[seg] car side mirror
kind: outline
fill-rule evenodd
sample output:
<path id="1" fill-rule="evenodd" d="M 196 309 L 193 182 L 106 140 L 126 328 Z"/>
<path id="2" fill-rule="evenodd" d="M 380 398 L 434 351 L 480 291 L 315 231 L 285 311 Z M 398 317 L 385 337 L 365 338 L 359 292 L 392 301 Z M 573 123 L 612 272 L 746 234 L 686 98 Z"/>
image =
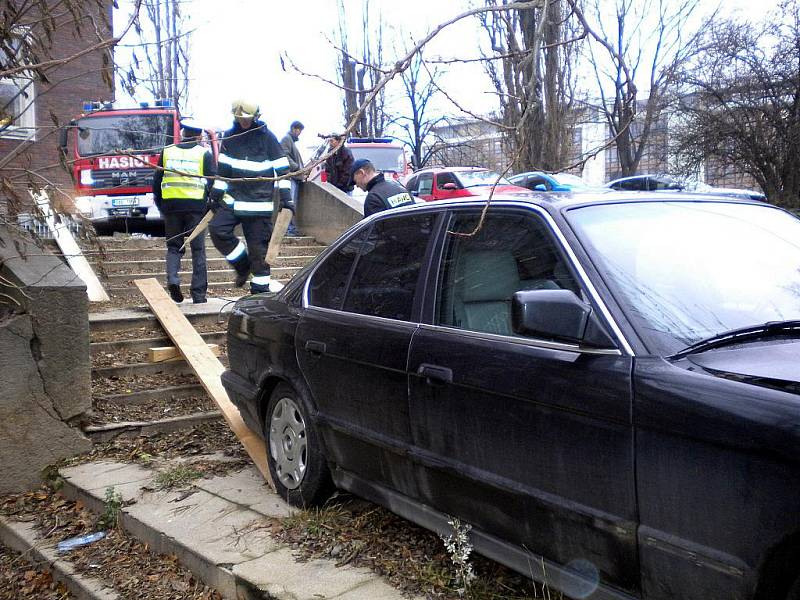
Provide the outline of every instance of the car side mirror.
<path id="1" fill-rule="evenodd" d="M 533 189 L 536 191 L 547 191 L 547 189 L 545 185 L 540 183 L 540 184 L 535 185 Z"/>
<path id="2" fill-rule="evenodd" d="M 523 335 L 530 335 L 580 343 L 596 347 L 614 347 L 615 343 L 594 314 L 591 306 L 583 301 L 571 290 L 540 289 L 515 292 L 512 299 L 512 327 L 514 332 Z"/>
<path id="3" fill-rule="evenodd" d="M 458 187 L 455 183 L 451 182 L 447 182 L 449 183 L 445 183 L 442 187 L 443 190 L 450 191 L 454 191 L 458 189 Z"/>

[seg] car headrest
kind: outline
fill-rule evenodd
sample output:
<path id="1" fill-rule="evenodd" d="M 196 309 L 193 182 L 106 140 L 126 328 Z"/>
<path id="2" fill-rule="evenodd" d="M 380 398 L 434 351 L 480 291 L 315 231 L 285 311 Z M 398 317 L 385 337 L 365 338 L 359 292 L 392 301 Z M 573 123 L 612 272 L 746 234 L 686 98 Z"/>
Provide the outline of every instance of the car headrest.
<path id="1" fill-rule="evenodd" d="M 516 260 L 510 252 L 504 251 L 477 251 L 463 254 L 459 262 L 459 269 L 458 284 L 460 288 L 460 297 L 463 302 L 475 302 L 506 301 L 510 300 L 513 294 L 520 289 L 520 281 Z"/>

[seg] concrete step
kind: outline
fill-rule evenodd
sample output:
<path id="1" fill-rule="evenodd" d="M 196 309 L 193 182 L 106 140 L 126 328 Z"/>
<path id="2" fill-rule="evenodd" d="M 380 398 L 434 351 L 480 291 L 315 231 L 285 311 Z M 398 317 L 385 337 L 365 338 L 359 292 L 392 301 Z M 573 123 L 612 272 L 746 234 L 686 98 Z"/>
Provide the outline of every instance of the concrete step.
<path id="1" fill-rule="evenodd" d="M 174 346 L 172 342 L 168 337 L 147 337 L 127 340 L 119 340 L 103 342 L 94 342 L 90 343 L 90 356 L 96 356 L 120 351 L 135 352 L 147 351 L 149 348 L 158 347 Z M 223 323 L 220 331 L 214 332 L 208 332 L 199 334 L 210 344 L 220 344 L 225 342 L 227 336 Z"/>
<path id="2" fill-rule="evenodd" d="M 165 336 L 164 332 L 156 318 L 147 307 L 137 307 L 128 309 L 118 309 L 89 314 L 90 333 L 119 332 L 141 328 L 143 332 L 135 337 L 142 338 L 145 331 L 151 331 L 156 335 Z M 211 298 L 204 304 L 193 304 L 189 300 L 180 305 L 180 309 L 195 327 L 206 327 L 217 325 L 216 330 L 226 329 L 228 313 L 233 308 L 233 301 Z M 137 288 L 130 288 L 126 287 L 124 291 L 132 296 L 136 294 L 143 305 L 144 300 Z M 243 290 L 236 290 L 237 297 L 243 294 Z"/>
<path id="3" fill-rule="evenodd" d="M 93 264 L 101 264 L 104 271 L 108 276 L 123 273 L 165 272 L 165 259 L 162 255 L 159 259 L 116 260 L 101 262 L 97 262 Z M 313 256 L 281 256 L 270 266 L 273 268 L 302 267 L 313 259 Z M 228 261 L 223 258 L 209 258 L 207 260 L 207 270 L 231 269 Z M 182 264 L 186 269 L 192 265 L 190 256 L 184 256 Z"/>
<path id="4" fill-rule="evenodd" d="M 126 236 L 98 236 L 97 239 L 98 244 L 109 250 L 118 249 L 146 249 L 157 248 L 164 249 L 166 240 L 162 237 L 138 238 L 133 238 Z M 301 236 L 293 237 L 285 236 L 282 241 L 282 246 L 300 246 L 317 245 L 316 240 L 310 236 Z M 80 240 L 79 243 L 84 251 L 91 251 L 97 249 L 97 245 Z M 206 237 L 206 248 L 215 248 L 208 235 Z"/>
<path id="5" fill-rule="evenodd" d="M 161 271 L 159 272 L 141 273 L 135 272 L 108 274 L 106 280 L 108 283 L 108 288 L 112 289 L 116 286 L 138 279 L 144 279 L 154 277 L 162 281 L 166 280 L 167 272 Z M 235 271 L 231 268 L 228 267 L 216 270 L 207 270 L 208 283 L 217 283 L 224 282 L 232 284 L 235 278 Z M 288 281 L 296 273 L 300 270 L 300 267 L 271 267 L 271 273 L 272 277 L 280 281 Z M 178 271 L 182 281 L 188 283 L 191 279 L 192 271 Z"/>
<path id="6" fill-rule="evenodd" d="M 185 398 L 200 397 L 205 397 L 206 392 L 200 383 L 183 385 L 155 388 L 121 394 L 113 394 L 92 396 L 95 401 L 103 401 L 108 403 L 117 404 L 121 406 L 143 404 L 157 400 L 176 400 Z"/>
<path id="7" fill-rule="evenodd" d="M 122 436 L 129 437 L 151 436 L 157 434 L 168 433 L 183 429 L 187 429 L 208 421 L 219 420 L 223 418 L 219 411 L 214 410 L 150 421 L 131 421 L 108 423 L 97 425 L 87 425 L 82 428 L 83 433 L 95 443 L 107 442 Z"/>
<path id="8" fill-rule="evenodd" d="M 195 373 L 185 360 L 181 360 L 154 363 L 137 363 L 106 367 L 96 367 L 92 368 L 91 373 L 93 380 L 105 378 L 118 377 L 134 377 L 160 374 L 183 375 L 189 375 Z"/>
<path id="9" fill-rule="evenodd" d="M 129 249 L 123 248 L 86 249 L 83 253 L 90 263 L 97 264 L 107 261 L 128 261 L 165 259 L 166 249 L 163 245 L 156 248 Z M 279 256 L 301 256 L 314 257 L 327 247 L 316 243 L 310 245 L 300 245 L 282 246 Z M 220 259 L 225 257 L 213 247 L 206 247 L 206 255 L 208 259 Z M 187 248 L 183 259 L 189 259 L 191 255 L 191 249 Z"/>
<path id="10" fill-rule="evenodd" d="M 120 596 L 100 580 L 90 577 L 83 573 L 77 571 L 73 565 L 61 556 L 51 542 L 39 535 L 32 523 L 17 521 L 4 517 L 0 517 L 0 543 L 24 555 L 37 568 L 50 573 L 54 580 L 64 585 L 69 592 L 71 600 L 118 600 Z"/>
<path id="11" fill-rule="evenodd" d="M 371 571 L 347 566 L 337 568 L 332 560 L 296 561 L 291 550 L 272 539 L 265 525 L 272 519 L 289 516 L 293 510 L 269 489 L 254 467 L 208 479 L 195 480 L 191 491 L 154 491 L 155 470 L 136 465 L 108 462 L 97 462 L 61 469 L 60 473 L 64 480 L 63 494 L 74 500 L 79 500 L 92 510 L 102 513 L 105 488 L 112 487 L 124 498 L 120 522 L 129 533 L 149 545 L 154 552 L 173 555 L 198 578 L 221 593 L 228 600 L 261 600 L 268 598 L 307 600 L 334 598 L 341 600 L 401 600 L 404 596 Z M 162 472 L 173 465 L 187 463 L 174 461 L 157 465 Z"/>

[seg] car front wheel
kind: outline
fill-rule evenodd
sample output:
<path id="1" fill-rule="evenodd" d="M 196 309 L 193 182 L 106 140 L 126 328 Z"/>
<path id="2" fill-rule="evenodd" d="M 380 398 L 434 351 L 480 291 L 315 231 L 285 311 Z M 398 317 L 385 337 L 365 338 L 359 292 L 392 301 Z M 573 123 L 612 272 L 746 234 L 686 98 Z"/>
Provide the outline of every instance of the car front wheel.
<path id="1" fill-rule="evenodd" d="M 279 384 L 271 395 L 265 418 L 264 431 L 267 442 L 269 469 L 279 495 L 292 505 L 303 508 L 320 505 L 329 498 L 333 490 L 330 474 L 321 445 L 321 439 L 315 424 L 304 400 L 287 384 Z"/>

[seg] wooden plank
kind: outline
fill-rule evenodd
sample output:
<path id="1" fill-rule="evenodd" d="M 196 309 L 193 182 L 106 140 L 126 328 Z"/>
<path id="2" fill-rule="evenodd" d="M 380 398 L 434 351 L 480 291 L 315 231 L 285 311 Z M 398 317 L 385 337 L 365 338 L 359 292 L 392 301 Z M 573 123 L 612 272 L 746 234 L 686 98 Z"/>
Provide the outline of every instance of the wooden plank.
<path id="1" fill-rule="evenodd" d="M 155 363 L 167 362 L 183 360 L 184 358 L 179 349 L 173 346 L 167 346 L 163 347 L 154 347 L 148 348 L 148 362 Z M 221 352 L 220 348 L 218 344 L 206 344 L 213 353 L 215 357 L 219 357 Z"/>
<path id="2" fill-rule="evenodd" d="M 186 237 L 180 249 L 181 251 L 185 249 L 191 242 L 194 239 L 204 231 L 208 226 L 211 220 L 214 216 L 213 212 L 209 210 L 206 213 L 198 224 L 193 230 L 190 235 Z"/>
<path id="3" fill-rule="evenodd" d="M 294 213 L 291 210 L 284 208 L 280 212 L 274 226 L 265 260 L 269 265 L 273 264 L 279 255 L 280 247 Z"/>
<path id="4" fill-rule="evenodd" d="M 275 489 L 268 468 L 265 441 L 249 429 L 244 422 L 238 410 L 230 400 L 221 382 L 221 376 L 225 368 L 178 307 L 170 298 L 155 278 L 135 280 L 136 285 L 143 295 L 164 329 L 190 365 L 208 394 L 218 406 L 225 420 L 271 487 Z"/>
<path id="5" fill-rule="evenodd" d="M 37 194 L 30 192 L 39 209 L 69 265 L 76 274 L 87 285 L 87 294 L 90 301 L 95 302 L 106 302 L 110 300 L 108 295 L 81 250 L 65 223 L 56 223 L 55 216 L 50 206 L 50 201 L 47 192 L 43 191 Z"/>

